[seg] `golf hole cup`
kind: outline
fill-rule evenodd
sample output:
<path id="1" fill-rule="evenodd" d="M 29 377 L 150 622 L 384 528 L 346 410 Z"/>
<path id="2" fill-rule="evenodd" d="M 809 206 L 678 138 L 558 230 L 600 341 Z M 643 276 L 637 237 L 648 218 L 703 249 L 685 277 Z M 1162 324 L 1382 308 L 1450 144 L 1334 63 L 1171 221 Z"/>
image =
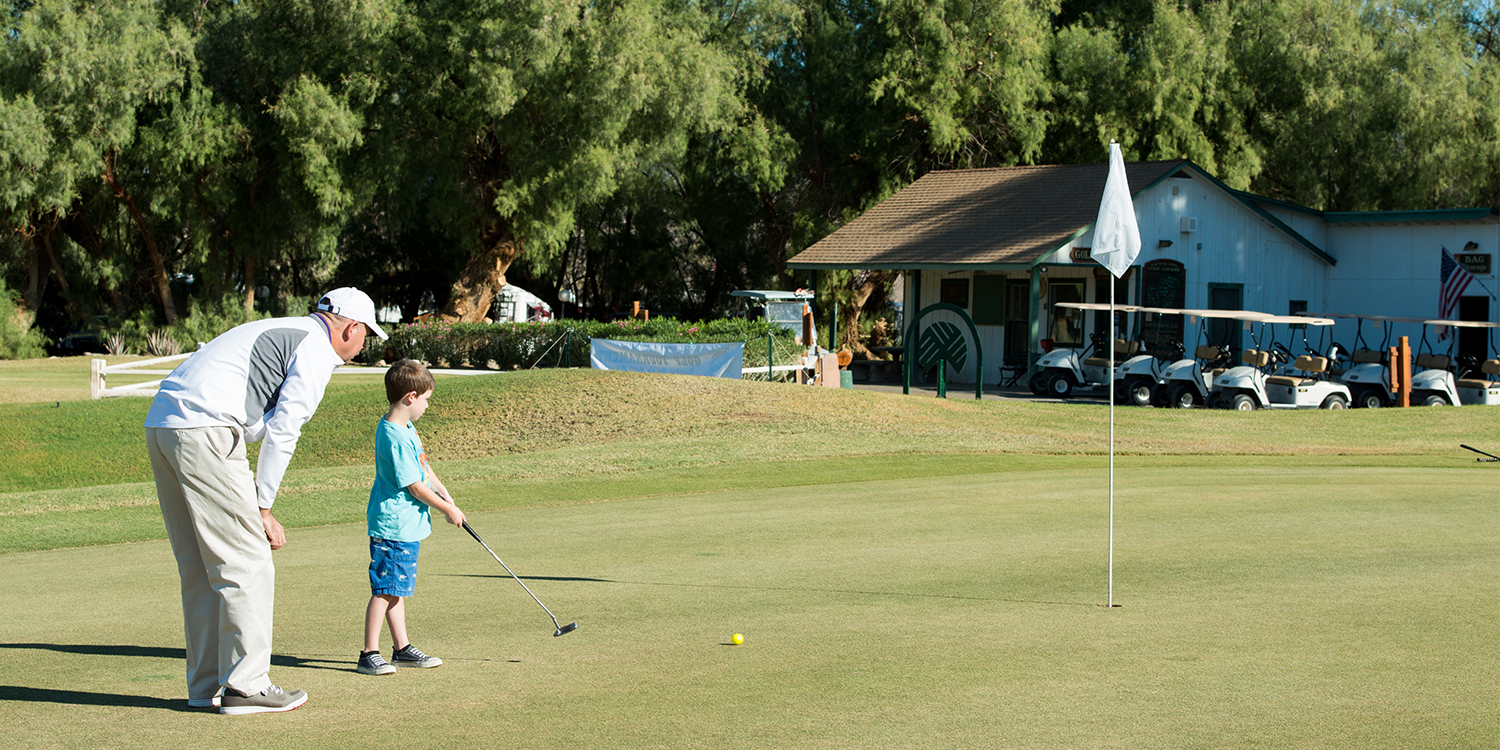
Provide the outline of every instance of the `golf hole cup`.
<path id="1" fill-rule="evenodd" d="M 732 645 L 739 645 L 743 644 L 744 640 L 744 635 L 736 633 L 731 636 L 730 641 Z"/>

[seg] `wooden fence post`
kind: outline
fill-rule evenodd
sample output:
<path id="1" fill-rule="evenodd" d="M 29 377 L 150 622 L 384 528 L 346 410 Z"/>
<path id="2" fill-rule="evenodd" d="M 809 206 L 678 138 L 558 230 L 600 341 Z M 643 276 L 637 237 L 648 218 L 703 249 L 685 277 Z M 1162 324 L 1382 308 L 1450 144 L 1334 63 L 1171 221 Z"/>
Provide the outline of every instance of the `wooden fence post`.
<path id="1" fill-rule="evenodd" d="M 1394 348 L 1393 370 L 1399 368 L 1398 381 L 1397 405 L 1401 407 L 1410 407 L 1410 401 L 1412 370 L 1412 361 L 1409 337 L 1401 336 L 1398 346 Z"/>

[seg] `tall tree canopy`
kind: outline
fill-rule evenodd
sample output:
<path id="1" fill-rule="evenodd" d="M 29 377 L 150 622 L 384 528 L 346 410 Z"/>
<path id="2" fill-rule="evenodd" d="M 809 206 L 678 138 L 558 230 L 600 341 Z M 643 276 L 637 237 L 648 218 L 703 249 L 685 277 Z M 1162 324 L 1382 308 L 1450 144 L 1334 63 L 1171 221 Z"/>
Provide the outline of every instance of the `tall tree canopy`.
<path id="1" fill-rule="evenodd" d="M 723 311 L 733 287 L 794 284 L 784 260 L 931 169 L 1101 161 L 1111 137 L 1134 159 L 1190 158 L 1235 187 L 1326 210 L 1500 206 L 1500 11 L 1488 0 L 1154 0 L 1148 3 L 1113 0 L 342 0 L 28 0 L 9 3 L 0 60 L 0 278 L 54 335 L 73 327 L 171 324 L 200 309 L 239 320 L 253 310 L 294 311 L 326 284 L 359 283 L 411 315 L 437 306 L 456 319 L 479 320 L 509 275 L 545 294 L 574 291 L 586 315 L 605 316 L 639 300 L 656 309 L 703 317 Z M 824 294 L 855 311 L 881 304 L 889 275 L 828 274 Z"/>

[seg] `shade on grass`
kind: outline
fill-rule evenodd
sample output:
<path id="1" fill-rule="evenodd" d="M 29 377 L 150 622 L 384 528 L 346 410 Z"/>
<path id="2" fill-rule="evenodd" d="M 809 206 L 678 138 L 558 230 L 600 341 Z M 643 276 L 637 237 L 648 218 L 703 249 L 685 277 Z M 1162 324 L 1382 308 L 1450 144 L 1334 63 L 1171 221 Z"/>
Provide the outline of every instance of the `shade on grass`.
<path id="1" fill-rule="evenodd" d="M 1225 457 L 1212 466 L 1121 467 L 1115 610 L 1104 609 L 1104 478 L 1095 457 L 1060 465 L 957 475 L 728 490 L 476 512 L 473 524 L 561 619 L 582 623 L 578 632 L 553 639 L 551 621 L 470 537 L 443 524 L 425 544 L 417 591 L 408 613 L 413 640 L 446 665 L 374 679 L 352 672 L 367 591 L 363 527 L 353 524 L 296 530 L 278 556 L 278 610 L 273 679 L 311 694 L 309 704 L 288 715 L 237 718 L 183 711 L 181 636 L 173 561 L 163 541 L 5 556 L 14 601 L 25 613 L 0 619 L 0 705 L 9 740 L 21 746 L 230 746 L 247 740 L 270 747 L 875 748 L 1494 747 L 1500 739 L 1500 628 L 1494 616 L 1500 583 L 1493 468 L 1270 466 Z M 507 491 L 478 479 L 461 490 L 469 496 Z M 748 637 L 743 646 L 724 645 L 735 631 Z M 901 458 L 882 461 L 900 474 Z"/>

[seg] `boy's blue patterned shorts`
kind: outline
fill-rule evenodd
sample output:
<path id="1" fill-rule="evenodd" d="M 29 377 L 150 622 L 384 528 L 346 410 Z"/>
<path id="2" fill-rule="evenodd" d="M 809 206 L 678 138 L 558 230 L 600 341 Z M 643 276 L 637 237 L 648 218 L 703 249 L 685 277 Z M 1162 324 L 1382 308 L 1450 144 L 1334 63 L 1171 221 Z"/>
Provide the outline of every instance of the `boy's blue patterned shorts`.
<path id="1" fill-rule="evenodd" d="M 402 542 L 370 537 L 371 563 L 369 573 L 372 595 L 382 595 L 404 597 L 412 596 L 414 591 L 420 542 Z"/>

